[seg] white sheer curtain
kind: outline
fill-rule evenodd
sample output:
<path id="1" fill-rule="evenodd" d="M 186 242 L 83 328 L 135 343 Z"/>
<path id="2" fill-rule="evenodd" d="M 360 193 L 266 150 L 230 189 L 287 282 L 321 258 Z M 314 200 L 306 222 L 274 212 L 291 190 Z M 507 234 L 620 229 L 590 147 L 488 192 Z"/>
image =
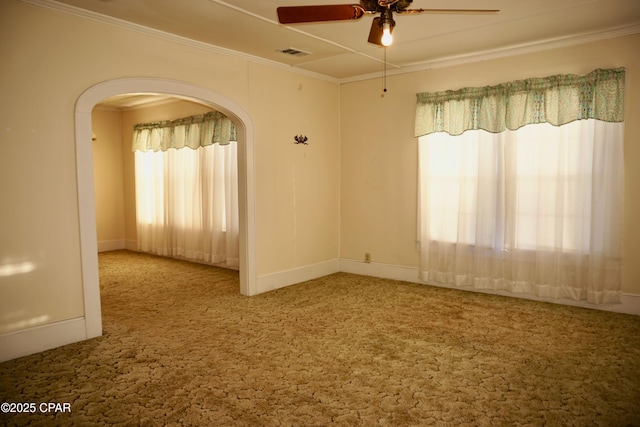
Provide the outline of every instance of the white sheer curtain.
<path id="1" fill-rule="evenodd" d="M 528 125 L 516 131 L 507 130 L 497 134 L 472 129 L 457 137 L 442 132 L 419 137 L 419 234 L 423 279 L 462 286 L 532 293 L 542 297 L 565 298 L 601 303 L 619 301 L 622 235 L 623 183 L 623 124 L 589 120 L 580 120 L 558 127 L 547 124 Z"/>
<path id="2" fill-rule="evenodd" d="M 419 175 L 418 238 L 421 255 L 421 276 L 424 280 L 464 286 L 532 293 L 542 297 L 569 298 L 596 303 L 619 302 L 621 291 L 623 200 L 623 153 L 625 69 L 599 69 L 585 75 L 560 75 L 516 81 L 494 86 L 417 94 L 416 133 L 419 142 Z"/>
<path id="3" fill-rule="evenodd" d="M 137 236 L 139 250 L 165 256 L 180 257 L 235 268 L 239 265 L 239 235 L 237 169 L 237 141 L 229 141 L 224 144 L 216 143 L 196 147 L 169 148 L 162 151 L 135 151 L 136 210 L 137 218 Z M 136 137 L 142 134 L 158 147 L 157 137 L 168 134 L 166 126 L 158 127 L 158 131 L 150 132 L 148 125 L 146 129 L 139 128 Z M 174 139 L 190 127 L 172 128 Z"/>

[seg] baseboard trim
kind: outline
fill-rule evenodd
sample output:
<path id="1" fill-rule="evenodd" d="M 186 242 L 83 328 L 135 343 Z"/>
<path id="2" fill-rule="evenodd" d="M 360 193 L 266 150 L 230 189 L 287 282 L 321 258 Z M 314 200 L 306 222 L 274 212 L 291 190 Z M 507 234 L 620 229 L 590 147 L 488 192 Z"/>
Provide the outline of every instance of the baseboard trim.
<path id="1" fill-rule="evenodd" d="M 517 293 L 501 290 L 492 290 L 478 289 L 471 287 L 462 287 L 422 281 L 419 276 L 419 269 L 415 267 L 400 266 L 388 264 L 376 263 L 367 263 L 357 260 L 340 258 L 339 270 L 343 272 L 409 282 L 445 288 L 525 299 L 537 301 L 613 312 L 636 315 L 640 315 L 640 295 L 630 294 L 622 294 L 620 304 L 595 304 L 563 298 L 562 299 L 542 298 L 532 294 Z"/>
<path id="2" fill-rule="evenodd" d="M 98 249 L 98 253 L 103 252 L 126 249 L 127 250 L 138 251 L 137 242 L 136 240 L 130 240 L 121 239 L 117 240 L 97 241 Z"/>
<path id="3" fill-rule="evenodd" d="M 419 277 L 419 272 L 418 268 L 371 262 L 367 263 L 359 260 L 340 258 L 340 271 L 348 273 L 370 276 L 416 283 L 423 283 Z"/>
<path id="4" fill-rule="evenodd" d="M 53 323 L 13 332 L 0 335 L 0 362 L 2 362 L 37 353 L 87 339 L 86 320 L 82 317 Z"/>
<path id="5" fill-rule="evenodd" d="M 99 241 L 97 242 L 98 248 L 98 253 L 103 252 L 117 250 L 125 249 L 126 245 L 125 240 L 109 240 L 105 241 Z"/>
<path id="6" fill-rule="evenodd" d="M 297 268 L 257 277 L 257 293 L 262 293 L 299 283 L 338 272 L 339 272 L 340 262 L 339 258 Z"/>

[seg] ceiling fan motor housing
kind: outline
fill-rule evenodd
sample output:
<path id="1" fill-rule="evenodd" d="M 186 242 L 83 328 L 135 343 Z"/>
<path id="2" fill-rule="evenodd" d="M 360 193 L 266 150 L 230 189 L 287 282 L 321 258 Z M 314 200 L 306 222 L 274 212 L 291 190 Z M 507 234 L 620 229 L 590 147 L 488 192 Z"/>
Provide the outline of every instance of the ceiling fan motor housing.
<path id="1" fill-rule="evenodd" d="M 378 12 L 382 11 L 386 9 L 390 9 L 394 11 L 401 11 L 409 7 L 413 0 L 360 0 L 360 4 L 366 11 L 371 12 Z"/>

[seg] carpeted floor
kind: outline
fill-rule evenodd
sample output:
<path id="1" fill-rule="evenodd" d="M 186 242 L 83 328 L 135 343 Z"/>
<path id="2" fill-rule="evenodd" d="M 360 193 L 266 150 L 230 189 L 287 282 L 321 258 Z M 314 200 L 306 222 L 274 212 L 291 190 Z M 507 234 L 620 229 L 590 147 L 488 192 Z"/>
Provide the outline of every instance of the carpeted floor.
<path id="1" fill-rule="evenodd" d="M 0 402 L 70 402 L 71 413 L 0 414 L 1 425 L 285 426 L 519 426 L 640 426 L 640 317 L 446 289 L 341 273 L 253 297 L 240 296 L 237 272 L 124 251 L 115 251 L 99 255 L 104 329 L 102 337 L 0 364 Z"/>

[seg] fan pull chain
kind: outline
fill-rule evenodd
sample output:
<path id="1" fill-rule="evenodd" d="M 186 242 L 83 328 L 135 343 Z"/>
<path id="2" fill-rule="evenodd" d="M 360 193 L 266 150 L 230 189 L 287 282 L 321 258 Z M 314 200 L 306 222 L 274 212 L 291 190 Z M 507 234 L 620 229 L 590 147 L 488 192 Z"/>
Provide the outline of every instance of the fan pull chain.
<path id="1" fill-rule="evenodd" d="M 384 97 L 384 95 L 387 91 L 386 82 L 386 72 L 387 60 L 386 56 L 387 52 L 387 47 L 383 47 L 384 52 L 383 71 L 383 92 L 380 97 Z"/>

